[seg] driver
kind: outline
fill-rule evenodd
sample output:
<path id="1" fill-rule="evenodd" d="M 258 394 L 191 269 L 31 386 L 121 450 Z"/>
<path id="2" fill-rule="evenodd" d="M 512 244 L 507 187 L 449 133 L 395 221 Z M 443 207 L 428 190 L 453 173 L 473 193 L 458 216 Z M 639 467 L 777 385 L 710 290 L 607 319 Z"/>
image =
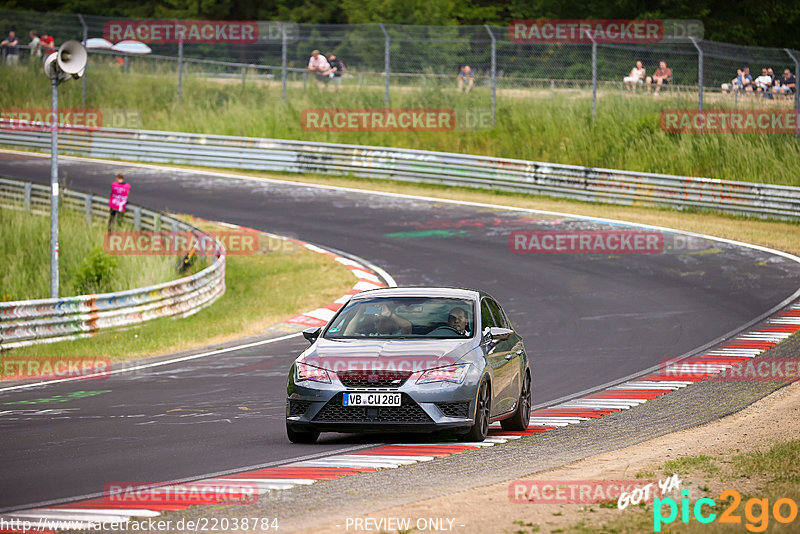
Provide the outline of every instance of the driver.
<path id="1" fill-rule="evenodd" d="M 468 325 L 469 327 L 468 314 L 462 307 L 456 307 L 451 309 L 448 316 L 448 326 L 456 330 L 461 336 L 469 336 Z"/>

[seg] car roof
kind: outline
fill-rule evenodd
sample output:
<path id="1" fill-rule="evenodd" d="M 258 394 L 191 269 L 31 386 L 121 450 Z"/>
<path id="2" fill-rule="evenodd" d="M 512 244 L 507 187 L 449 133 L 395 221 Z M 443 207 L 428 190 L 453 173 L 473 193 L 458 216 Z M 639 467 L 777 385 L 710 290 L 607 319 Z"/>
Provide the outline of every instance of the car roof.
<path id="1" fill-rule="evenodd" d="M 473 289 L 445 287 L 393 287 L 370 290 L 361 292 L 353 296 L 352 299 L 361 299 L 385 297 L 434 297 L 457 298 L 476 300 L 484 293 Z"/>

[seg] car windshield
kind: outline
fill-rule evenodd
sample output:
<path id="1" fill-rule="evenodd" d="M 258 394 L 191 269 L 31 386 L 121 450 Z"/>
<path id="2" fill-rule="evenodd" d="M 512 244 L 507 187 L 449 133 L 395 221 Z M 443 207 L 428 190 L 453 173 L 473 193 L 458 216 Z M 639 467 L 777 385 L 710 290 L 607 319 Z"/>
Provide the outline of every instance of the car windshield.
<path id="1" fill-rule="evenodd" d="M 324 336 L 327 339 L 390 338 L 406 338 L 452 339 L 472 337 L 474 332 L 473 300 L 468 299 L 432 297 L 383 297 L 385 298 L 359 299 L 350 301 L 329 326 Z"/>

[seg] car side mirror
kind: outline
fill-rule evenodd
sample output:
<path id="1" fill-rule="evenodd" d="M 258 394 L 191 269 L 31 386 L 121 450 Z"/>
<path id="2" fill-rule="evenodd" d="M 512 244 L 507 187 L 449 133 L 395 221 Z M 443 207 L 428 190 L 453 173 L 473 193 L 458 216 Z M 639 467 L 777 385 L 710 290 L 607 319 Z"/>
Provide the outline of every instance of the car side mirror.
<path id="1" fill-rule="evenodd" d="M 491 340 L 507 340 L 514 332 L 510 329 L 499 327 L 492 327 L 490 330 Z"/>
<path id="2" fill-rule="evenodd" d="M 311 343 L 314 343 L 319 336 L 321 331 L 321 327 L 313 327 L 303 330 L 303 337 Z"/>

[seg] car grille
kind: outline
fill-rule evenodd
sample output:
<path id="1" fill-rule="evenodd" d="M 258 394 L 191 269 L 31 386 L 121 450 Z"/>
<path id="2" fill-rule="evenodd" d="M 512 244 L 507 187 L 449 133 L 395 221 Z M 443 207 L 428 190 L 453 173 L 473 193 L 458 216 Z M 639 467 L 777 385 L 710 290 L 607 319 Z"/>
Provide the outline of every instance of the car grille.
<path id="1" fill-rule="evenodd" d="M 367 423 L 371 422 L 420 423 L 431 422 L 432 420 L 421 407 L 406 394 L 402 394 L 401 405 L 389 407 L 374 407 L 350 406 L 346 407 L 342 405 L 343 400 L 341 392 L 330 400 L 315 417 L 313 421 L 328 422 L 346 422 Z"/>
<path id="2" fill-rule="evenodd" d="M 469 411 L 470 401 L 465 402 L 454 402 L 436 403 L 436 405 L 445 416 L 457 418 L 469 418 Z"/>
<path id="3" fill-rule="evenodd" d="M 349 388 L 385 388 L 396 389 L 403 385 L 412 373 L 410 372 L 384 371 L 367 372 L 361 371 L 345 371 L 343 372 L 338 372 L 337 375 L 342 384 Z"/>
<path id="4" fill-rule="evenodd" d="M 296 400 L 289 400 L 289 416 L 303 416 L 310 406 L 312 401 Z"/>

